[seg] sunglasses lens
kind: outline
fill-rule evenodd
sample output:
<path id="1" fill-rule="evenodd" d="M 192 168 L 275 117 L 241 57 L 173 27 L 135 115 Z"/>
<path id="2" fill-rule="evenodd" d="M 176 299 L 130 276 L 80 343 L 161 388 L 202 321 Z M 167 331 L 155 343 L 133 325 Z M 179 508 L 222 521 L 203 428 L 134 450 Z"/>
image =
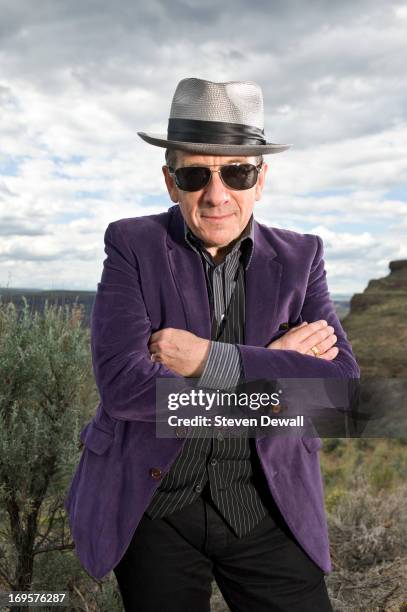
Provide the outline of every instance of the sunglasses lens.
<path id="1" fill-rule="evenodd" d="M 254 186 L 257 180 L 258 172 L 256 166 L 249 164 L 243 164 L 239 165 L 227 165 L 222 168 L 221 173 L 224 182 L 231 188 L 237 190 L 243 190 L 248 189 Z"/>
<path id="2" fill-rule="evenodd" d="M 221 174 L 223 182 L 232 189 L 237 190 L 242 190 L 249 189 L 255 185 L 258 175 L 258 171 L 255 165 L 251 164 L 243 164 L 239 165 L 226 165 L 221 168 Z M 197 191 L 202 189 L 208 184 L 211 177 L 211 170 L 207 167 L 192 166 L 188 167 L 181 167 L 174 171 L 177 186 L 184 191 Z"/>
<path id="3" fill-rule="evenodd" d="M 209 181 L 211 174 L 209 168 L 203 167 L 183 167 L 175 170 L 176 183 L 179 188 L 186 191 L 197 191 L 203 188 Z"/>

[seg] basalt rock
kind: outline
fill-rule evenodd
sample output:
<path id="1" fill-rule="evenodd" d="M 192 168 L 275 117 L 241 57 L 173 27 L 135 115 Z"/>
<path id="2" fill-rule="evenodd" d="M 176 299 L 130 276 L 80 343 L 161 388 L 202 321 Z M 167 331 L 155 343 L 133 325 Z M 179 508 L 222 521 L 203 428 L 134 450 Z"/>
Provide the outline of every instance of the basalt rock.
<path id="1" fill-rule="evenodd" d="M 407 260 L 396 260 L 389 263 L 390 274 L 384 278 L 371 280 L 363 293 L 355 294 L 351 300 L 349 314 L 341 321 L 351 343 L 362 372 L 362 376 L 377 376 L 385 378 L 407 378 Z"/>

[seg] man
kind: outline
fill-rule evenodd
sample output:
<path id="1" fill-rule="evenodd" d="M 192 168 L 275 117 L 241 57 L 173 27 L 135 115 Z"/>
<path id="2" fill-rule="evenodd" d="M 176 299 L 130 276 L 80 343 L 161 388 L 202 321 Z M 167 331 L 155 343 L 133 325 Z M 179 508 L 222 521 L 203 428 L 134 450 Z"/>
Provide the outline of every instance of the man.
<path id="1" fill-rule="evenodd" d="M 263 100 L 259 86 L 251 82 L 215 83 L 194 78 L 181 80 L 173 97 L 167 135 L 138 134 L 148 143 L 166 148 L 165 183 L 174 206 L 162 214 L 121 220 L 110 224 L 105 233 L 106 258 L 92 313 L 92 350 L 94 369 L 101 400 L 95 417 L 80 433 L 85 447 L 66 500 L 76 552 L 85 568 L 97 579 L 114 569 L 126 611 L 208 611 L 213 575 L 231 610 L 262 612 L 266 610 L 332 610 L 323 577 L 331 568 L 319 459 L 321 438 L 197 436 L 177 427 L 174 439 L 156 436 L 156 379 L 194 377 L 201 386 L 222 387 L 259 379 L 300 378 L 357 378 L 360 372 L 328 294 L 320 237 L 262 226 L 253 219 L 254 202 L 261 198 L 268 166 L 261 156 L 284 151 L 289 145 L 268 144 L 263 133 Z"/>

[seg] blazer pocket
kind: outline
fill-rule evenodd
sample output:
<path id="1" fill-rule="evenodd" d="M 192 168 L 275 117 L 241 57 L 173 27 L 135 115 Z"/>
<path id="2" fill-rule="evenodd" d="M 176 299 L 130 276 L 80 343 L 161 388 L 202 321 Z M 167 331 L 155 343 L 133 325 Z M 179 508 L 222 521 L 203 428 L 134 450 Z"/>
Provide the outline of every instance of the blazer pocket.
<path id="1" fill-rule="evenodd" d="M 323 445 L 322 439 L 319 437 L 308 437 L 302 436 L 301 439 L 305 447 L 309 453 L 315 452 L 321 449 Z"/>
<path id="2" fill-rule="evenodd" d="M 80 438 L 86 448 L 99 455 L 105 453 L 112 444 L 114 439 L 114 434 L 101 429 L 97 427 L 91 422 L 81 431 Z"/>

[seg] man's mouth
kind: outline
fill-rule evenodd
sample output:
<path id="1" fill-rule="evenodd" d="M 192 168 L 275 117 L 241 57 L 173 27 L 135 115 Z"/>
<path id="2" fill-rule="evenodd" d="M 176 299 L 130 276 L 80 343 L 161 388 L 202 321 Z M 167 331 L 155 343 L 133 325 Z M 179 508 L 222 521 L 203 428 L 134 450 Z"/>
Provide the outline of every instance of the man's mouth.
<path id="1" fill-rule="evenodd" d="M 233 216 L 234 213 L 227 213 L 229 214 L 219 215 L 205 215 L 201 216 L 206 220 L 213 221 L 221 221 L 225 219 L 227 219 Z"/>

